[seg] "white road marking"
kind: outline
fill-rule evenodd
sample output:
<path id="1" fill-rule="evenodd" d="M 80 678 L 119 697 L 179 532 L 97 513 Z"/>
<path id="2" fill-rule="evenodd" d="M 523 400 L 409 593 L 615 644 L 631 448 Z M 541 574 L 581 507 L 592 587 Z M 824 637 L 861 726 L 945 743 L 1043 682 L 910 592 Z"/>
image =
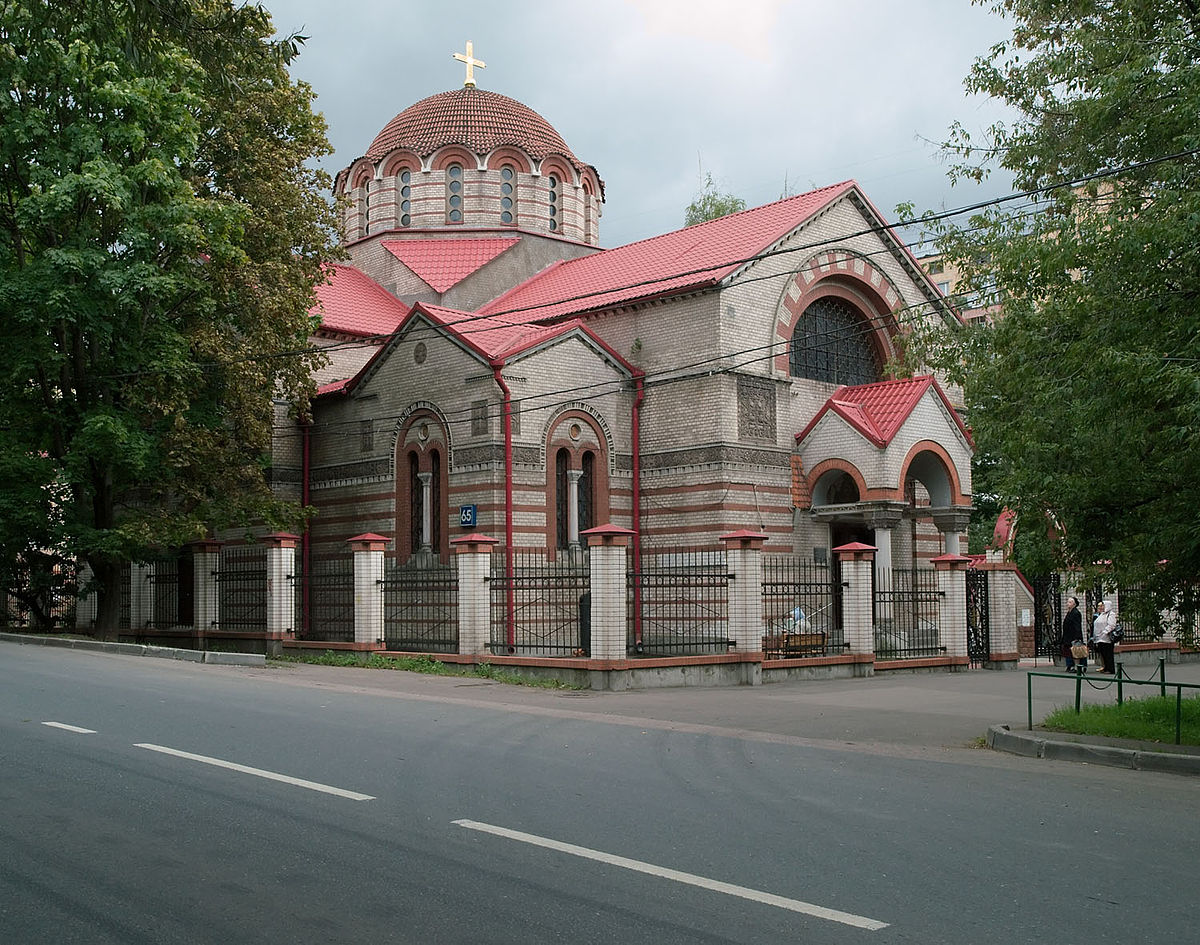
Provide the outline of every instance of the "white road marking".
<path id="1" fill-rule="evenodd" d="M 888 923 L 825 907 L 687 873 L 506 828 L 463 819 L 454 821 L 455 825 L 474 830 L 627 869 L 722 893 L 867 930 L 876 931 L 887 927 Z"/>
<path id="2" fill-rule="evenodd" d="M 188 752 L 148 743 L 138 743 L 133 746 L 169 755 L 292 785 L 353 800 L 374 800 L 372 796 L 256 768 Z"/>
<path id="3" fill-rule="evenodd" d="M 74 726 L 69 724 L 52 721 L 45 721 L 41 723 L 46 726 L 81 734 L 96 734 L 95 730 Z"/>

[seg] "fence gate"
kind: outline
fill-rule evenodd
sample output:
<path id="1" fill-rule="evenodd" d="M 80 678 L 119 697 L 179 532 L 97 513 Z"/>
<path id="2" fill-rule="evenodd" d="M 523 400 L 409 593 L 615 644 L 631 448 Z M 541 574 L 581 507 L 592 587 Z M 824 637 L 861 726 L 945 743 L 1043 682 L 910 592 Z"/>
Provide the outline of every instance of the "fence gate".
<path id="1" fill-rule="evenodd" d="M 1061 635 L 1061 578 L 1058 573 L 1033 579 L 1035 603 L 1035 656 L 1048 658 L 1053 660 L 1061 655 L 1060 639 Z"/>
<path id="2" fill-rule="evenodd" d="M 989 571 L 967 569 L 966 574 L 967 628 L 967 649 L 971 667 L 981 667 L 987 662 L 990 652 Z"/>
<path id="3" fill-rule="evenodd" d="M 431 567 L 406 565 L 387 567 L 382 581 L 384 604 L 384 641 L 389 650 L 421 652 L 457 653 L 459 640 L 457 569 L 451 565 L 439 565 Z"/>

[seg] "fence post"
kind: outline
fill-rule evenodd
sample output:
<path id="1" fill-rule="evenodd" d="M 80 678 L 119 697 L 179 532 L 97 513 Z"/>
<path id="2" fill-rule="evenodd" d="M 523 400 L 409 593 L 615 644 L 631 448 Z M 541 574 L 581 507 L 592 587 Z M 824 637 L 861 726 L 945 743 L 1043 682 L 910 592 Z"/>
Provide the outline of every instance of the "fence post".
<path id="1" fill-rule="evenodd" d="M 153 619 L 154 608 L 153 601 L 153 565 L 141 562 L 132 562 L 130 569 L 130 629 L 137 632 L 149 626 Z"/>
<path id="2" fill-rule="evenodd" d="M 295 618 L 295 552 L 300 536 L 284 533 L 273 533 L 265 536 L 262 540 L 266 548 L 266 609 L 268 649 L 276 656 L 282 648 L 281 641 L 294 635 L 296 625 Z"/>
<path id="3" fill-rule="evenodd" d="M 382 641 L 384 636 L 383 618 L 384 614 L 383 598 L 384 550 L 389 538 L 373 533 L 367 533 L 348 539 L 353 556 L 354 582 L 354 643 L 376 645 Z"/>
<path id="4" fill-rule="evenodd" d="M 931 560 L 937 574 L 941 600 L 939 608 L 939 629 L 940 645 L 946 655 L 958 663 L 968 663 L 967 642 L 966 572 L 971 559 L 957 554 L 945 554 Z"/>
<path id="5" fill-rule="evenodd" d="M 487 580 L 490 573 L 491 552 L 499 540 L 480 534 L 471 534 L 451 539 L 450 543 L 456 562 L 458 585 L 458 653 L 463 654 L 485 654 L 490 636 L 490 592 Z"/>
<path id="6" fill-rule="evenodd" d="M 833 549 L 839 561 L 842 586 L 842 619 L 845 638 L 851 655 L 874 655 L 874 607 L 872 578 L 876 548 L 861 542 L 853 542 Z M 873 675 L 872 665 L 864 674 Z"/>
<path id="7" fill-rule="evenodd" d="M 586 654 L 592 659 L 623 660 L 627 655 L 627 549 L 634 534 L 632 530 L 610 524 L 606 524 L 580 532 L 589 545 L 590 591 L 590 652 Z"/>
<path id="8" fill-rule="evenodd" d="M 759 654 L 758 661 L 747 682 L 754 684 L 761 683 L 762 640 L 764 631 L 762 592 L 762 551 L 767 535 L 746 528 L 720 536 L 726 547 L 726 561 L 730 578 L 728 588 L 728 612 L 729 636 L 735 652 Z"/>
<path id="9" fill-rule="evenodd" d="M 219 594 L 216 577 L 220 567 L 220 549 L 223 542 L 215 540 L 203 540 L 192 543 L 193 555 L 193 572 L 194 628 L 200 648 L 205 649 L 204 641 L 206 633 L 219 628 Z"/>
<path id="10" fill-rule="evenodd" d="M 93 578 L 93 573 L 88 563 L 80 562 L 77 565 L 77 583 L 79 590 L 76 602 L 75 614 L 76 618 L 75 623 L 77 629 L 91 631 L 94 626 L 98 613 L 98 602 L 95 590 L 84 591 L 88 584 Z"/>
<path id="11" fill-rule="evenodd" d="M 989 651 L 987 667 L 993 669 L 1016 668 L 1019 660 L 1019 652 L 1016 598 L 1017 579 L 1015 566 L 1007 563 L 989 563 L 982 566 L 988 571 L 989 585 Z"/>

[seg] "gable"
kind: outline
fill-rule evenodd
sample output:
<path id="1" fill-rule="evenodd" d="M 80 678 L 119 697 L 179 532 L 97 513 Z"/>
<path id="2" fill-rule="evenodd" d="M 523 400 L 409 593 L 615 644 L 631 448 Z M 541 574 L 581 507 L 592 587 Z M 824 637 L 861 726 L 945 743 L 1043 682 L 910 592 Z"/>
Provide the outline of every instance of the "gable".
<path id="1" fill-rule="evenodd" d="M 519 238 L 496 238 L 492 239 L 444 239 L 384 240 L 381 245 L 391 254 L 438 293 L 444 293 L 497 257 L 520 242 Z"/>

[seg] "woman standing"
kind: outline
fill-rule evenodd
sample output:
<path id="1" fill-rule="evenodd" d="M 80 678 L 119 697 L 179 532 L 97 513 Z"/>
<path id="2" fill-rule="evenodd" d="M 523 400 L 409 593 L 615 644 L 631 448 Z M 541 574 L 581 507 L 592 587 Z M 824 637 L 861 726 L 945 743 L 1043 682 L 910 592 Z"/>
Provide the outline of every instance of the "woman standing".
<path id="1" fill-rule="evenodd" d="M 1087 661 L 1086 657 L 1076 660 L 1072 654 L 1072 645 L 1082 645 L 1084 641 L 1082 625 L 1082 617 L 1079 611 L 1077 598 L 1071 596 L 1066 599 L 1067 609 L 1062 622 L 1062 634 L 1060 643 L 1061 653 L 1065 661 L 1065 667 L 1068 672 L 1074 671 L 1077 663 L 1081 671 L 1086 672 Z"/>
<path id="2" fill-rule="evenodd" d="M 1110 602 L 1102 600 L 1093 625 L 1093 642 L 1103 664 L 1102 673 L 1115 674 L 1114 657 L 1114 644 L 1112 640 L 1112 632 L 1117 622 L 1115 610 Z"/>

